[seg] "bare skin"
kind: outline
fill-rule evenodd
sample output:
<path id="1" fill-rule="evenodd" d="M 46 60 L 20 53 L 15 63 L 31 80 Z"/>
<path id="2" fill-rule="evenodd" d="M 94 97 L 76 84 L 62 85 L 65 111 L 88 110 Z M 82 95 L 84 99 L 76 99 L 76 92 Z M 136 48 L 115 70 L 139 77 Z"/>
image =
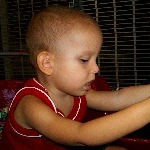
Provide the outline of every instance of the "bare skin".
<path id="1" fill-rule="evenodd" d="M 66 39 L 65 46 L 60 44 L 60 48 L 63 51 L 51 53 L 44 51 L 38 54 L 37 60 L 39 68 L 38 75 L 39 82 L 46 88 L 56 106 L 67 116 L 71 111 L 73 104 L 73 96 L 79 96 L 86 95 L 88 107 L 100 110 L 107 110 L 120 111 L 111 115 L 93 120 L 86 123 L 82 123 L 67 119 L 59 116 L 49 108 L 49 107 L 36 97 L 31 95 L 24 96 L 16 108 L 14 115 L 17 122 L 22 126 L 26 128 L 32 128 L 38 131 L 39 133 L 52 140 L 63 144 L 76 146 L 83 145 L 87 145 L 92 146 L 105 144 L 113 141 L 144 126 L 150 122 L 150 100 L 149 96 L 150 90 L 150 85 L 135 87 L 130 87 L 119 91 L 103 92 L 90 89 L 90 82 L 95 79 L 95 75 L 99 70 L 99 69 L 96 63 L 96 58 L 99 52 L 99 50 L 102 44 L 102 37 L 100 32 L 96 29 L 90 28 L 83 32 L 82 28 L 79 28 L 78 31 L 74 32 Z"/>

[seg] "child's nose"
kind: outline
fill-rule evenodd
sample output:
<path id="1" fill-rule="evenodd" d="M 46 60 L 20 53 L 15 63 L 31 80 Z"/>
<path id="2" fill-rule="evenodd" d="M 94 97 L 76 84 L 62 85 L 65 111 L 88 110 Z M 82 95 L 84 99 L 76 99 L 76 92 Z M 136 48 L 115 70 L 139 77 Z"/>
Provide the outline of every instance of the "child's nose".
<path id="1" fill-rule="evenodd" d="M 92 68 L 92 73 L 97 73 L 99 70 L 99 68 L 97 64 L 95 63 Z"/>

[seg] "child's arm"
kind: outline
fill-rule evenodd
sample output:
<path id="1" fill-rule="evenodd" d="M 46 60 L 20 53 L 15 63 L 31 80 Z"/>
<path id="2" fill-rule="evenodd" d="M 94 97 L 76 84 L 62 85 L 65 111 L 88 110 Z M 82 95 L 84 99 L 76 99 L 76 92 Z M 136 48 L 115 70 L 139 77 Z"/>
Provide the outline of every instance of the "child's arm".
<path id="1" fill-rule="evenodd" d="M 150 96 L 150 83 L 149 85 L 145 85 L 133 86 L 125 88 L 120 90 L 112 91 L 95 91 L 91 89 L 87 94 L 86 96 L 88 104 L 88 108 L 89 107 L 100 110 L 117 111 L 122 109 L 139 102 L 144 100 L 145 99 Z"/>
<path id="2" fill-rule="evenodd" d="M 88 146 L 104 144 L 115 140 L 121 137 L 142 127 L 150 122 L 150 98 L 140 103 L 134 105 L 122 111 L 85 123 L 78 122 L 67 119 L 56 114 L 46 105 L 42 101 L 37 98 L 33 96 L 25 96 L 20 102 L 15 112 L 15 118 L 17 122 L 26 128 L 32 128 L 36 130 L 41 134 L 54 141 L 57 142 L 69 145 L 90 145 Z"/>

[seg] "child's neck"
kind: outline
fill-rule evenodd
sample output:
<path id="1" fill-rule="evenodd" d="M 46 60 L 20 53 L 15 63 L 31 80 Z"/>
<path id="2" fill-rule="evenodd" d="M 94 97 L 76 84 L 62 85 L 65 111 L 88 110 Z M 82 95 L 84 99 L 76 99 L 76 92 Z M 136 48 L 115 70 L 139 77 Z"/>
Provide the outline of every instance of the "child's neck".
<path id="1" fill-rule="evenodd" d="M 50 91 L 49 94 L 56 107 L 63 112 L 66 117 L 71 111 L 73 107 L 74 103 L 74 98 L 72 96 L 68 95 L 64 96 L 60 95 L 53 95 Z"/>
<path id="2" fill-rule="evenodd" d="M 73 96 L 67 94 L 63 92 L 58 90 L 53 84 L 54 83 L 50 83 L 50 80 L 46 78 L 40 77 L 42 78 L 38 77 L 39 82 L 40 82 L 47 91 L 51 99 L 54 103 L 57 108 L 64 113 L 65 116 L 67 116 L 71 111 L 74 104 L 74 100 Z"/>

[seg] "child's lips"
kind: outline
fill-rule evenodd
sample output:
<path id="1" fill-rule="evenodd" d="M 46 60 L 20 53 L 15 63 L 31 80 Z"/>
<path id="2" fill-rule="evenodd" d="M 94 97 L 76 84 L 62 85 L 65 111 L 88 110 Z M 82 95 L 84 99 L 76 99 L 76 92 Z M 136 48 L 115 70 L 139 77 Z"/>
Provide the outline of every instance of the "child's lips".
<path id="1" fill-rule="evenodd" d="M 87 91 L 91 89 L 91 82 L 87 83 L 85 86 L 85 90 Z"/>

